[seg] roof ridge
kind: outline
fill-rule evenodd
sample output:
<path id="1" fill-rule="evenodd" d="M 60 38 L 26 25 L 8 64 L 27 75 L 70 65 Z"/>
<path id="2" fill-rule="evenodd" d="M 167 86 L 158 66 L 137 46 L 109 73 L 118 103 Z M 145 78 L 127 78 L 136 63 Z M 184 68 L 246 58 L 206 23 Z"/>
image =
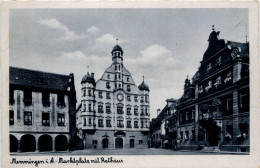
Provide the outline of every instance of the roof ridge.
<path id="1" fill-rule="evenodd" d="M 69 75 L 62 74 L 50 72 L 46 72 L 39 70 L 28 69 L 19 67 L 9 66 L 9 70 L 11 68 L 16 69 L 20 69 L 28 71 L 41 72 L 39 73 L 50 74 L 56 75 L 69 77 Z"/>

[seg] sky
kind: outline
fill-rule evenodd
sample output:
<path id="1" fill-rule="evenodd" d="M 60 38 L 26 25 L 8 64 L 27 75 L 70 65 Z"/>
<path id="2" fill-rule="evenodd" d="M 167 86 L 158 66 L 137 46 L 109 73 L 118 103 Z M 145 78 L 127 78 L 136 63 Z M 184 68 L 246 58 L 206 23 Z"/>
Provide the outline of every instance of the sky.
<path id="1" fill-rule="evenodd" d="M 208 37 L 212 30 L 212 25 L 215 25 L 215 30 L 220 32 L 220 38 L 238 42 L 245 42 L 248 34 L 248 13 L 247 9 L 223 9 L 184 9 L 170 8 L 168 9 L 12 9 L 9 14 L 10 60 L 10 66 L 14 66 L 24 68 L 62 74 L 68 74 L 73 73 L 75 77 L 75 83 L 78 105 L 80 101 L 81 78 L 89 71 L 94 72 L 96 81 L 100 79 L 106 68 L 110 66 L 112 62 L 111 50 L 117 43 L 121 46 L 124 52 L 124 66 L 130 71 L 137 87 L 142 81 L 144 75 L 145 83 L 150 87 L 150 108 L 151 118 L 155 118 L 157 114 L 156 109 L 162 109 L 166 104 L 166 99 L 173 98 L 177 99 L 181 97 L 183 93 L 184 80 L 193 76 L 199 67 L 204 53 L 208 45 Z"/>

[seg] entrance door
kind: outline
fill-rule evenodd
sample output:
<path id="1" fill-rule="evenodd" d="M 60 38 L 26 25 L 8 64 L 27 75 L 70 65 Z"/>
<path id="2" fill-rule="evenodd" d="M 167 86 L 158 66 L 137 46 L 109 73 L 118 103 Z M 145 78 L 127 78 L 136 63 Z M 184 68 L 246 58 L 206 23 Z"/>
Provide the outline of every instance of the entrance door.
<path id="1" fill-rule="evenodd" d="M 106 148 L 108 148 L 108 139 L 103 139 L 102 143 L 103 145 L 104 150 Z"/>
<path id="2" fill-rule="evenodd" d="M 130 148 L 134 148 L 135 146 L 135 140 L 134 139 L 130 139 Z"/>
<path id="3" fill-rule="evenodd" d="M 115 141 L 115 147 L 118 148 L 123 148 L 123 139 L 121 138 L 116 138 Z"/>
<path id="4" fill-rule="evenodd" d="M 208 128 L 208 138 L 209 146 L 218 146 L 219 136 L 220 131 L 220 127 L 217 126 L 216 123 L 212 123 L 210 128 Z"/>

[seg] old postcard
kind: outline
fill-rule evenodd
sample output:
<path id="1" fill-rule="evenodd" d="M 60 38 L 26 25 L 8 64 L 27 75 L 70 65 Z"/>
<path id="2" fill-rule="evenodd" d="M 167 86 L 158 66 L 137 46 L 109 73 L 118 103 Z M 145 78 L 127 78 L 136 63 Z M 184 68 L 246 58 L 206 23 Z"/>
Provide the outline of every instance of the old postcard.
<path id="1" fill-rule="evenodd" d="M 258 2 L 58 2 L 6 2 L 1 5 L 2 26 L 1 31 L 1 82 L 2 167 L 255 167 L 260 166 L 259 129 L 259 68 L 258 45 Z"/>

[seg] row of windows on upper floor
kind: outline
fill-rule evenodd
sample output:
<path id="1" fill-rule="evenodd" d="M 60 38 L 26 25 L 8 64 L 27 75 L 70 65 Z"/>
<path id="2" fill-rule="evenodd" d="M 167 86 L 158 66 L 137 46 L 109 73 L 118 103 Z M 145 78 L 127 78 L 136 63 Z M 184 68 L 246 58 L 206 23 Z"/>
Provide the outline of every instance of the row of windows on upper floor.
<path id="1" fill-rule="evenodd" d="M 142 108 L 141 106 L 141 113 L 140 115 L 143 116 L 150 116 L 149 111 L 150 110 L 146 107 Z M 123 107 L 121 106 L 117 106 L 117 114 L 124 114 Z M 98 113 L 102 113 L 104 112 L 103 107 L 103 105 L 98 105 Z M 106 113 L 109 114 L 111 113 L 111 107 L 110 105 L 106 105 Z M 135 107 L 134 110 L 134 115 L 139 115 L 139 111 L 138 113 L 138 108 Z M 128 107 L 127 110 L 127 115 L 132 115 L 131 110 L 132 109 Z M 86 112 L 87 110 L 86 104 L 83 104 L 83 107 L 82 112 Z M 93 112 L 92 107 L 91 103 L 90 105 L 89 103 L 88 110 L 89 112 Z"/>
<path id="2" fill-rule="evenodd" d="M 33 101 L 32 92 L 31 90 L 25 90 L 23 91 L 24 95 L 23 100 L 25 106 L 31 106 Z M 50 102 L 51 104 L 50 97 L 50 93 L 48 92 L 41 92 L 42 94 L 42 103 L 44 107 L 50 107 Z M 57 97 L 57 105 L 60 107 L 66 107 L 65 100 L 65 94 L 59 93 Z M 9 104 L 12 105 L 15 103 L 14 96 L 14 90 L 12 89 L 10 89 L 9 98 Z M 21 96 L 18 92 L 17 96 L 17 100 L 18 102 L 21 98 Z M 52 97 L 53 102 L 55 101 L 54 97 Z"/>
<path id="3" fill-rule="evenodd" d="M 121 80 L 121 77 L 123 79 L 122 75 L 123 76 L 121 73 L 117 73 L 114 75 L 114 79 L 117 80 L 117 79 Z M 111 74 L 107 74 L 107 79 L 112 79 L 113 77 L 113 75 Z M 128 82 L 130 82 L 130 78 L 128 75 L 126 78 L 127 83 Z"/>
<path id="4" fill-rule="evenodd" d="M 83 121 L 83 126 L 95 126 L 95 125 L 96 124 L 92 123 L 92 119 L 90 117 L 89 120 L 88 125 L 87 125 L 87 121 L 85 117 Z M 149 128 L 149 123 L 146 119 L 145 121 L 141 120 L 141 128 Z M 117 127 L 119 128 L 123 128 L 124 126 L 124 121 L 122 120 L 117 120 Z M 104 127 L 103 121 L 105 120 L 103 119 L 98 119 L 98 127 Z M 106 121 L 106 127 L 112 127 L 111 121 L 112 120 L 108 119 Z M 132 124 L 130 123 L 132 123 L 129 119 L 127 122 L 127 128 L 132 128 Z M 134 128 L 139 128 L 139 121 L 134 121 Z"/>
<path id="5" fill-rule="evenodd" d="M 30 111 L 24 111 L 24 125 L 32 125 L 33 115 L 32 117 L 32 112 Z M 50 113 L 48 112 L 42 112 L 42 126 L 50 126 Z M 60 126 L 65 126 L 65 114 L 61 113 L 57 113 L 57 125 Z M 14 125 L 15 121 L 14 115 L 14 111 L 12 110 L 10 110 L 9 113 L 9 125 Z M 17 118 L 17 120 L 20 120 L 20 118 Z"/>
<path id="6" fill-rule="evenodd" d="M 90 89 L 88 89 L 88 93 L 87 95 L 87 90 L 85 89 L 83 89 L 83 92 L 82 97 L 89 96 L 89 97 L 94 96 L 94 91 Z M 140 102 L 143 103 L 143 102 L 148 103 L 149 99 L 148 101 L 148 96 L 141 96 Z M 98 93 L 98 98 L 103 99 L 103 93 L 104 92 L 100 91 Z M 110 92 L 105 92 L 106 94 L 106 99 L 111 99 Z M 131 101 L 131 96 L 129 95 L 127 95 L 127 101 L 131 102 L 129 101 Z M 138 96 L 134 96 L 134 101 L 137 102 L 138 102 Z"/>

